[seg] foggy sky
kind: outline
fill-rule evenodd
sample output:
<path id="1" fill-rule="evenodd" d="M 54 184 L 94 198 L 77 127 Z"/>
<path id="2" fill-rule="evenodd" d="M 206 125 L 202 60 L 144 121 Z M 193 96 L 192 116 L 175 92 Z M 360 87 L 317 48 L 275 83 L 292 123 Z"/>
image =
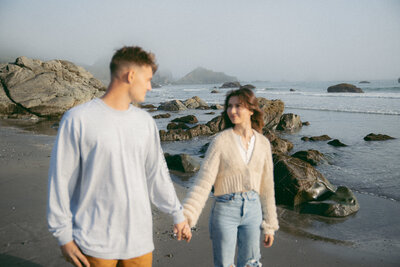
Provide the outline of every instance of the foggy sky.
<path id="1" fill-rule="evenodd" d="M 201 1 L 183 0 L 135 1 L 63 0 L 0 0 L 0 58 L 14 58 L 21 55 L 41 59 L 66 59 L 78 64 L 108 63 L 114 51 L 124 45 L 138 45 L 155 53 L 161 69 L 170 70 L 176 79 L 199 66 L 237 77 L 241 80 L 299 81 L 304 80 L 324 80 L 331 81 L 393 79 L 400 77 L 400 0 L 336 0 L 250 1 L 205 0 Z"/>

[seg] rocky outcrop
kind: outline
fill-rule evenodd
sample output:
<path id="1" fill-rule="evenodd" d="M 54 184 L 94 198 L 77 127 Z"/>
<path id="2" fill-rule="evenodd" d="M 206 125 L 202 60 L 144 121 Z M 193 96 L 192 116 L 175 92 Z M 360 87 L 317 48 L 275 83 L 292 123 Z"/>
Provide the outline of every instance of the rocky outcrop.
<path id="1" fill-rule="evenodd" d="M 161 142 L 162 141 L 179 141 L 188 140 L 191 138 L 189 134 L 186 130 L 180 129 L 172 129 L 167 131 L 163 130 L 160 130 L 159 133 Z"/>
<path id="2" fill-rule="evenodd" d="M 167 125 L 167 130 L 176 129 L 189 129 L 190 127 L 185 124 L 186 123 L 180 122 L 178 123 L 172 122 Z"/>
<path id="3" fill-rule="evenodd" d="M 338 84 L 333 86 L 328 87 L 327 92 L 332 93 L 338 92 L 341 93 L 347 93 L 345 92 L 352 93 L 364 93 L 361 89 L 351 84 L 343 83 L 342 84 Z"/>
<path id="4" fill-rule="evenodd" d="M 328 143 L 328 144 L 336 147 L 346 147 L 347 145 L 343 143 L 339 140 L 337 139 L 335 139 L 329 142 Z"/>
<path id="5" fill-rule="evenodd" d="M 40 117 L 50 118 L 51 117 L 59 117 L 66 111 L 74 106 L 88 101 L 104 94 L 106 87 L 90 73 L 81 67 L 64 60 L 41 61 L 24 57 L 18 57 L 14 63 L 2 65 L 0 72 L 1 89 L 0 102 L 0 112 L 7 115 L 11 115 L 16 112 L 35 114 Z M 4 95 L 9 99 L 7 100 Z"/>
<path id="6" fill-rule="evenodd" d="M 301 140 L 306 141 L 327 141 L 333 139 L 327 135 L 322 135 L 320 136 L 306 137 L 302 137 Z"/>
<path id="7" fill-rule="evenodd" d="M 179 100 L 173 100 L 171 101 L 165 102 L 160 104 L 160 106 L 156 109 L 160 110 L 171 111 L 178 111 L 187 110 L 187 107 Z"/>
<path id="8" fill-rule="evenodd" d="M 293 143 L 285 139 L 283 139 L 279 137 L 272 131 L 268 129 L 264 128 L 263 131 L 263 135 L 267 137 L 270 142 L 271 146 L 271 149 L 273 154 L 284 153 L 286 154 L 287 153 L 293 149 Z"/>
<path id="9" fill-rule="evenodd" d="M 220 88 L 238 88 L 242 85 L 239 82 L 235 81 L 233 82 L 224 82 Z"/>
<path id="10" fill-rule="evenodd" d="M 190 138 L 196 137 L 199 136 L 205 136 L 212 135 L 213 133 L 213 132 L 207 125 L 199 124 L 187 130 L 187 131 L 189 134 Z"/>
<path id="11" fill-rule="evenodd" d="M 215 89 L 210 92 L 212 93 L 221 93 L 217 90 Z"/>
<path id="12" fill-rule="evenodd" d="M 396 139 L 392 137 L 387 135 L 381 134 L 377 134 L 371 133 L 364 137 L 365 142 L 366 141 L 383 141 L 387 140 Z"/>
<path id="13" fill-rule="evenodd" d="M 284 131 L 295 132 L 300 130 L 302 126 L 302 123 L 300 119 L 300 116 L 295 114 L 289 113 L 285 114 L 283 114 L 280 119 L 279 123 L 276 128 L 278 130 Z"/>
<path id="14" fill-rule="evenodd" d="M 162 114 L 154 115 L 153 118 L 155 119 L 166 118 L 170 118 L 171 116 L 171 114 L 169 113 L 164 113 L 166 114 Z"/>
<path id="15" fill-rule="evenodd" d="M 210 108 L 216 110 L 220 110 L 224 109 L 224 106 L 219 104 L 214 104 L 210 106 Z"/>
<path id="16" fill-rule="evenodd" d="M 367 81 L 361 81 L 358 83 L 363 84 L 369 84 L 371 82 Z"/>
<path id="17" fill-rule="evenodd" d="M 192 157 L 190 155 L 186 154 L 171 155 L 167 153 L 164 154 L 164 155 L 169 169 L 179 171 L 185 173 L 194 173 L 198 171 L 200 167 L 200 163 Z"/>
<path id="18" fill-rule="evenodd" d="M 320 152 L 319 151 L 310 149 L 311 150 L 303 151 L 299 151 L 293 154 L 292 157 L 298 158 L 309 163 L 314 166 L 319 164 L 321 161 L 325 161 L 325 159 L 324 155 Z"/>
<path id="19" fill-rule="evenodd" d="M 193 124 L 198 123 L 198 118 L 197 120 L 196 116 L 192 115 L 188 115 L 186 116 L 180 117 L 173 120 L 171 121 L 174 122 L 179 122 Z"/>
<path id="20" fill-rule="evenodd" d="M 220 83 L 228 81 L 237 81 L 237 77 L 229 76 L 227 75 L 222 72 L 216 72 L 200 67 L 199 67 L 194 70 L 186 75 L 182 78 L 175 82 L 177 84 L 207 84 Z"/>
<path id="21" fill-rule="evenodd" d="M 300 213 L 315 214 L 330 217 L 344 217 L 352 214 L 358 211 L 360 207 L 358 202 L 355 196 L 352 191 L 348 188 L 344 186 L 339 186 L 335 192 L 329 193 L 322 197 L 318 200 L 305 203 L 303 203 L 299 208 Z"/>
<path id="22" fill-rule="evenodd" d="M 264 112 L 264 128 L 271 129 L 275 129 L 279 122 L 284 110 L 284 103 L 280 100 L 269 100 L 265 98 L 261 97 L 260 97 L 258 98 L 257 98 L 259 105 L 260 109 Z"/>
<path id="23" fill-rule="evenodd" d="M 276 200 L 278 204 L 288 205 L 293 207 L 314 200 L 318 200 L 320 197 L 329 192 L 335 192 L 335 188 L 324 176 L 308 163 L 302 160 L 282 154 L 273 154 L 274 166 L 274 172 L 275 190 Z"/>
<path id="24" fill-rule="evenodd" d="M 222 115 L 218 116 L 213 118 L 213 119 L 206 123 L 206 124 L 210 129 L 213 133 L 215 133 L 219 132 L 223 130 L 225 126 L 225 123 L 223 119 Z"/>
<path id="25" fill-rule="evenodd" d="M 189 109 L 209 109 L 209 108 L 208 104 L 199 97 L 197 96 L 195 96 L 183 102 L 184 105 Z"/>

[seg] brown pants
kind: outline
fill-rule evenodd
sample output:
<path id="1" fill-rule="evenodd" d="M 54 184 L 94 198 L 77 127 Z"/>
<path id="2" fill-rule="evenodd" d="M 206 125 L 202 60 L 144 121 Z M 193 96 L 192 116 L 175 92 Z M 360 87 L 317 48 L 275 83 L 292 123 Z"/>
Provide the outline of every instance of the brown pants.
<path id="1" fill-rule="evenodd" d="M 138 257 L 123 260 L 113 259 L 105 259 L 97 258 L 89 256 L 86 256 L 89 262 L 91 267 L 151 267 L 152 265 L 152 252 L 149 253 Z"/>

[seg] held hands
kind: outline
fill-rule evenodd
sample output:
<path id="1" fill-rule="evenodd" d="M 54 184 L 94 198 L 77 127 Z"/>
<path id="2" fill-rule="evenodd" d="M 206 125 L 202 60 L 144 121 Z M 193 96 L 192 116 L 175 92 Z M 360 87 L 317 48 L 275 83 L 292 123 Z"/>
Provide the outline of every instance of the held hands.
<path id="1" fill-rule="evenodd" d="M 268 248 L 272 246 L 274 241 L 274 235 L 270 234 L 265 234 L 263 243 L 264 245 L 264 247 Z"/>
<path id="2" fill-rule="evenodd" d="M 174 229 L 173 230 L 174 234 L 176 234 L 178 242 L 179 241 L 183 239 L 187 241 L 185 242 L 190 242 L 192 235 L 190 227 L 188 224 L 187 220 L 186 220 L 182 222 L 174 225 Z"/>
<path id="3" fill-rule="evenodd" d="M 61 249 L 62 254 L 67 262 L 71 262 L 74 266 L 81 267 L 85 266 L 86 267 L 90 267 L 90 265 L 87 259 L 82 253 L 79 248 L 74 241 L 72 241 L 60 247 Z"/>

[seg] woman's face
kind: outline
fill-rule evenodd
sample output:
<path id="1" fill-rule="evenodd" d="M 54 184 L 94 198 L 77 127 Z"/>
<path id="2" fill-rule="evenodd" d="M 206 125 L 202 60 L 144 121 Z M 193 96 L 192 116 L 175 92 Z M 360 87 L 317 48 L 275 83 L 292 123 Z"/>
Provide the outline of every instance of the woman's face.
<path id="1" fill-rule="evenodd" d="M 238 96 L 231 96 L 228 102 L 227 112 L 228 116 L 232 123 L 236 125 L 241 124 L 250 124 L 251 126 L 251 115 L 253 115 L 253 112 L 251 111 L 242 104 Z"/>

